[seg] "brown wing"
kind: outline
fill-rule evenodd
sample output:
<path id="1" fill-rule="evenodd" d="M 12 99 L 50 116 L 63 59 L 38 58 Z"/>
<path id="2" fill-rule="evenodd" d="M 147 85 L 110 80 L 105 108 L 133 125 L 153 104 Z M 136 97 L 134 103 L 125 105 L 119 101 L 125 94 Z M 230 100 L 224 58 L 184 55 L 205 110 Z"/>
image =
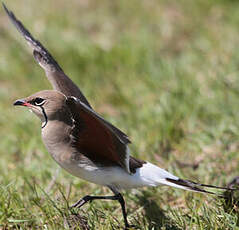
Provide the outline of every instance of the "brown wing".
<path id="1" fill-rule="evenodd" d="M 93 161 L 98 163 L 103 162 L 107 165 L 118 165 L 124 168 L 128 172 L 130 173 L 129 164 L 129 154 L 127 151 L 127 144 L 130 142 L 126 134 L 121 131 L 105 120 L 95 112 L 86 105 L 79 100 L 73 97 L 69 97 L 66 99 L 66 103 L 71 112 L 74 121 L 74 125 L 72 134 L 74 138 L 74 144 L 78 151 L 85 155 Z"/>
<path id="2" fill-rule="evenodd" d="M 35 59 L 39 64 L 45 71 L 47 77 L 51 84 L 54 89 L 59 91 L 63 93 L 64 95 L 69 96 L 73 96 L 80 99 L 81 101 L 90 107 L 91 107 L 89 103 L 85 97 L 80 90 L 64 72 L 62 69 L 52 56 L 42 44 L 31 35 L 31 34 L 24 26 L 15 16 L 13 12 L 9 11 L 3 2 L 3 6 L 7 14 L 11 21 L 20 33 L 25 39 L 30 47 L 31 47 L 33 51 L 33 55 Z"/>

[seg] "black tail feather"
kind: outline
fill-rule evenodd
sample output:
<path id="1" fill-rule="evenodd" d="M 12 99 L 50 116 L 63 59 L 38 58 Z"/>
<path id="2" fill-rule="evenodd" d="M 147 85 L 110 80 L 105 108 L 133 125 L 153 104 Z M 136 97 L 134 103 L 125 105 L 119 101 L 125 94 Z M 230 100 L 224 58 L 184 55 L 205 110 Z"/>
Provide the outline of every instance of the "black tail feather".
<path id="1" fill-rule="evenodd" d="M 197 186 L 205 187 L 210 188 L 220 189 L 225 190 L 236 190 L 236 188 L 234 188 L 224 187 L 211 185 L 198 183 L 188 180 L 187 179 L 188 182 Z"/>
<path id="2" fill-rule="evenodd" d="M 209 194 L 213 194 L 218 196 L 220 197 L 224 197 L 224 195 L 223 194 L 219 194 L 209 191 L 206 190 L 199 187 L 201 187 L 212 188 L 225 190 L 229 191 L 236 190 L 232 188 L 222 187 L 212 185 L 202 184 L 187 180 L 179 179 L 177 180 L 169 178 L 166 178 L 166 180 L 172 183 L 183 186 L 189 189 L 190 190 L 197 192 L 205 193 Z"/>

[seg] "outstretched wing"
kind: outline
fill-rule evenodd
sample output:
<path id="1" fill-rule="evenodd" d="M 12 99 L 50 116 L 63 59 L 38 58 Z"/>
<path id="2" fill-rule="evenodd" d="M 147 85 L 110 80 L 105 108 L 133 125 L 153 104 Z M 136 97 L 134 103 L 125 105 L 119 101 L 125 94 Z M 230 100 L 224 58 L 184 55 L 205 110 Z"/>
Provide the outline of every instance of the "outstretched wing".
<path id="1" fill-rule="evenodd" d="M 71 112 L 74 122 L 74 126 L 72 132 L 74 144 L 78 151 L 87 156 L 87 157 L 95 162 L 104 162 L 105 165 L 118 165 L 122 167 L 130 174 L 129 159 L 130 159 L 129 152 L 127 146 L 130 142 L 126 134 L 125 134 L 117 128 L 105 120 L 99 115 L 85 104 L 79 100 L 73 97 L 68 97 L 66 100 L 66 104 Z"/>
<path id="2" fill-rule="evenodd" d="M 12 12 L 8 10 L 4 3 L 3 2 L 3 6 L 7 14 L 11 21 L 20 33 L 25 39 L 30 47 L 31 47 L 33 51 L 33 55 L 35 59 L 39 64 L 45 71 L 47 77 L 51 84 L 54 89 L 59 91 L 63 93 L 64 95 L 69 96 L 73 96 L 80 99 L 80 100 L 88 106 L 91 107 L 89 103 L 85 97 L 80 90 L 64 72 L 57 62 L 56 61 L 43 45 L 30 34 L 30 33 L 24 26 L 15 16 Z"/>

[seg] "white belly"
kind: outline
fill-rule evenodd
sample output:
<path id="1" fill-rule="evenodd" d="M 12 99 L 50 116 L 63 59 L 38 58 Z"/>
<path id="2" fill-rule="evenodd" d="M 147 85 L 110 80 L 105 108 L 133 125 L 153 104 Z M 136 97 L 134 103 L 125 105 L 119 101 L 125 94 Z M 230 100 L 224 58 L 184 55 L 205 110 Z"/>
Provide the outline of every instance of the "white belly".
<path id="1" fill-rule="evenodd" d="M 146 186 L 156 186 L 160 184 L 165 184 L 165 176 L 174 179 L 178 179 L 178 177 L 174 176 L 168 172 L 150 163 L 146 163 L 140 168 L 136 170 L 136 173 L 132 174 L 127 173 L 125 170 L 120 167 L 99 167 L 86 165 L 82 164 L 70 165 L 61 165 L 63 168 L 72 174 L 80 178 L 93 183 L 114 188 L 118 190 L 123 189 L 129 189 Z"/>

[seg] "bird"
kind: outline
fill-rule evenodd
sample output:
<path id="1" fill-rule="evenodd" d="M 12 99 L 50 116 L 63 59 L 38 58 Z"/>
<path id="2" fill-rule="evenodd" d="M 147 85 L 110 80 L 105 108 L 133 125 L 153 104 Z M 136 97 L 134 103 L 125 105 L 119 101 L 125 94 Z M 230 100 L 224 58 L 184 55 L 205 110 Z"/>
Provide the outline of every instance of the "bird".
<path id="1" fill-rule="evenodd" d="M 32 35 L 16 17 L 3 3 L 3 7 L 11 21 L 32 49 L 34 58 L 45 71 L 47 77 L 53 88 L 52 90 L 45 90 L 32 94 L 32 95 L 15 101 L 13 106 L 20 106 L 25 107 L 32 111 L 41 121 L 41 132 L 44 145 L 53 158 L 60 166 L 71 174 L 77 177 L 95 184 L 107 187 L 113 192 L 113 196 L 96 196 L 86 195 L 70 207 L 73 208 L 80 208 L 88 202 L 95 200 L 117 200 L 121 207 L 125 229 L 129 229 L 132 225 L 130 225 L 127 216 L 125 201 L 121 193 L 122 190 L 144 187 L 153 187 L 161 185 L 165 185 L 195 192 L 211 194 L 216 194 L 206 188 L 213 188 L 217 189 L 234 190 L 231 188 L 203 184 L 180 178 L 161 168 L 149 162 L 131 156 L 129 145 L 131 142 L 128 136 L 122 131 L 106 120 L 94 110 L 79 88 L 75 84 L 64 72 L 60 66 L 46 48 L 37 40 Z"/>

